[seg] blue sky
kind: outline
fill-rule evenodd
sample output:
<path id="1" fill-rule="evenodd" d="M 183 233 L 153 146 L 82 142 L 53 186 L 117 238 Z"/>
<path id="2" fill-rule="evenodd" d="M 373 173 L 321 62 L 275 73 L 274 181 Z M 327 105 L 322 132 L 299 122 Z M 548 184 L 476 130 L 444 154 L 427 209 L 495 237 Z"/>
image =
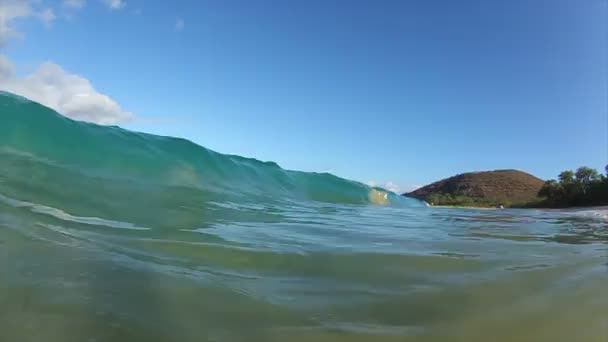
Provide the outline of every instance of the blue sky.
<path id="1" fill-rule="evenodd" d="M 347 178 L 384 185 L 390 181 L 404 190 L 461 172 L 505 168 L 522 169 L 543 178 L 555 177 L 559 171 L 585 165 L 601 169 L 608 161 L 607 4 L 605 0 L 348 1 L 344 0 L 278 1 L 242 0 L 238 1 L 38 0 L 0 0 L 0 10 L 12 13 L 4 24 L 14 35 L 0 38 L 5 64 L 11 64 L 13 76 L 0 86 L 31 96 L 69 116 L 104 123 L 115 123 L 132 130 L 183 137 L 217 151 L 275 161 L 285 168 L 312 171 L 328 171 Z M 17 12 L 17 4 L 25 4 L 30 12 Z M 41 86 L 52 81 L 53 91 Z M 85 93 L 90 102 L 74 95 Z"/>

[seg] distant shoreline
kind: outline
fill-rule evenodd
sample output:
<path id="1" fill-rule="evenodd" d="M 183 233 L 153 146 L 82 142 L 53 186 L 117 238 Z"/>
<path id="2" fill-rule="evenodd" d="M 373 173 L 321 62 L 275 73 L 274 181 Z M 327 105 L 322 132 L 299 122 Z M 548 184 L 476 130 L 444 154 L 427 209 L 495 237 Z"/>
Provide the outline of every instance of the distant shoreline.
<path id="1" fill-rule="evenodd" d="M 430 205 L 429 203 L 428 207 L 430 208 L 434 208 L 453 209 L 466 209 L 485 210 L 504 210 L 499 208 L 486 207 L 482 207 L 464 206 L 460 206 L 440 205 Z"/>
<path id="2" fill-rule="evenodd" d="M 575 206 L 559 208 L 543 207 L 507 207 L 503 209 L 499 208 L 487 207 L 461 206 L 439 205 L 432 205 L 428 204 L 428 208 L 453 209 L 463 209 L 486 210 L 500 210 L 513 209 L 536 210 L 549 210 L 553 211 L 564 210 L 608 210 L 608 205 L 588 206 Z"/>
<path id="3" fill-rule="evenodd" d="M 556 209 L 599 208 L 608 206 L 608 164 L 606 170 L 606 175 L 600 174 L 597 170 L 582 166 L 575 171 L 569 170 L 564 171 L 559 174 L 559 180 L 551 180 L 545 181 L 528 173 L 515 169 L 471 172 L 461 174 L 440 180 L 402 195 L 425 201 L 430 206 L 442 208 L 481 209 L 500 209 L 504 208 L 523 209 Z"/>

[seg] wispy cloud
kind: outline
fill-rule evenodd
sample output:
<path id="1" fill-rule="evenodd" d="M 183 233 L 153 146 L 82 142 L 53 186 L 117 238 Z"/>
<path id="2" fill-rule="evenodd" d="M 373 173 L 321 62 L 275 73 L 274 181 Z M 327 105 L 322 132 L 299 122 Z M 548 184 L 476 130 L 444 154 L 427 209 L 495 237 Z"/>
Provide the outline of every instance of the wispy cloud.
<path id="1" fill-rule="evenodd" d="M 64 0 L 63 2 L 63 6 L 68 8 L 77 9 L 83 8 L 85 6 L 86 2 L 85 0 Z"/>
<path id="2" fill-rule="evenodd" d="M 408 185 L 404 186 L 402 190 L 406 193 L 414 191 L 422 187 L 424 185 L 419 185 L 415 184 L 413 185 Z"/>
<path id="3" fill-rule="evenodd" d="M 49 8 L 43 10 L 38 13 L 38 16 L 47 26 L 51 24 L 56 18 L 56 16 L 53 10 Z"/>
<path id="4" fill-rule="evenodd" d="M 380 187 L 398 194 L 409 192 L 413 191 L 421 187 L 420 185 L 406 185 L 402 186 L 397 183 L 393 181 L 388 181 L 383 183 L 375 181 L 371 180 L 373 181 L 368 181 L 366 184 L 371 187 Z"/>
<path id="5" fill-rule="evenodd" d="M 184 30 L 185 26 L 185 21 L 183 19 L 179 18 L 177 18 L 175 24 L 175 30 L 179 32 L 180 31 Z"/>
<path id="6" fill-rule="evenodd" d="M 399 193 L 401 192 L 401 188 L 397 183 L 390 181 L 386 183 L 385 182 L 384 188 L 395 193 Z"/>
<path id="7" fill-rule="evenodd" d="M 104 0 L 104 2 L 110 9 L 115 10 L 119 10 L 125 7 L 126 6 L 126 2 L 122 0 Z"/>
<path id="8" fill-rule="evenodd" d="M 22 38 L 23 34 L 14 27 L 16 21 L 23 20 L 32 17 L 36 18 L 45 24 L 49 25 L 56 17 L 52 9 L 48 8 L 40 9 L 38 0 L 0 0 L 0 48 L 4 48 L 10 40 L 15 39 Z M 31 4 L 36 4 L 38 8 L 34 8 Z"/>

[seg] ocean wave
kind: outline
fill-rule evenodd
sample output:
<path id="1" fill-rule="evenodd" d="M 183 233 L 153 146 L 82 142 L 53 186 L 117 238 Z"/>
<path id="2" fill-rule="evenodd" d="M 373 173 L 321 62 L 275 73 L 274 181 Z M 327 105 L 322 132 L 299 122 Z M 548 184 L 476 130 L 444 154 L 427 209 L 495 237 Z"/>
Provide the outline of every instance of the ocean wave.
<path id="1" fill-rule="evenodd" d="M 273 162 L 265 162 L 250 158 L 218 153 L 183 139 L 133 132 L 117 127 L 102 126 L 71 120 L 43 106 L 8 93 L 0 93 L 0 146 L 4 152 L 9 151 L 16 161 L 7 167 L 13 175 L 27 171 L 18 169 L 18 164 L 27 159 L 29 168 L 35 167 L 37 173 L 47 174 L 44 168 L 48 166 L 61 167 L 79 175 L 100 179 L 128 182 L 145 182 L 165 186 L 199 189 L 225 201 L 228 196 L 232 202 L 255 202 L 291 198 L 334 203 L 394 205 L 405 206 L 423 206 L 422 202 L 412 199 L 407 199 L 380 188 L 371 188 L 361 183 L 344 179 L 328 173 L 305 172 L 285 170 Z M 10 179 L 5 173 L 6 169 L 0 168 L 0 178 Z M 62 180 L 56 177 L 53 181 Z"/>

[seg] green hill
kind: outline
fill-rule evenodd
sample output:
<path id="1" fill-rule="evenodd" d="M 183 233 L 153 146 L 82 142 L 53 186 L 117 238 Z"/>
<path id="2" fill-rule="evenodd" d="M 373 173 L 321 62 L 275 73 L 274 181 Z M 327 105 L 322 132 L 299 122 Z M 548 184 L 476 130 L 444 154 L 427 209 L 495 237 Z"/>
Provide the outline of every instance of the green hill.
<path id="1" fill-rule="evenodd" d="M 500 204 L 506 206 L 520 206 L 539 201 L 538 192 L 543 187 L 544 181 L 530 174 L 516 170 L 494 170 L 496 171 L 474 172 L 461 174 L 438 181 L 403 195 L 423 200 L 433 205 L 471 206 L 486 207 L 494 207 Z"/>

